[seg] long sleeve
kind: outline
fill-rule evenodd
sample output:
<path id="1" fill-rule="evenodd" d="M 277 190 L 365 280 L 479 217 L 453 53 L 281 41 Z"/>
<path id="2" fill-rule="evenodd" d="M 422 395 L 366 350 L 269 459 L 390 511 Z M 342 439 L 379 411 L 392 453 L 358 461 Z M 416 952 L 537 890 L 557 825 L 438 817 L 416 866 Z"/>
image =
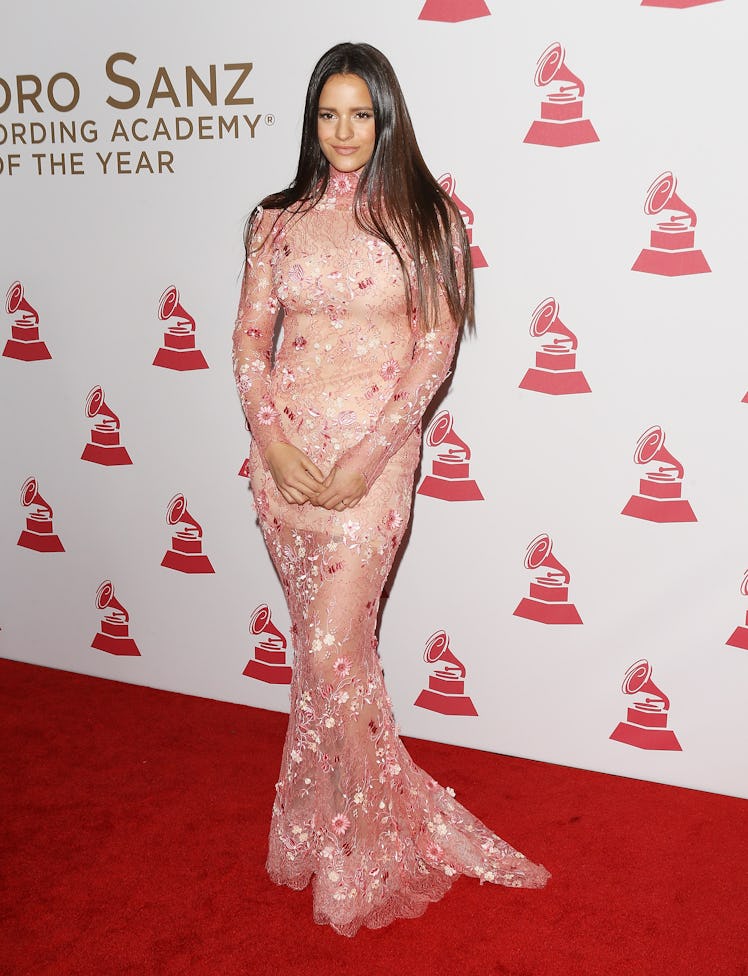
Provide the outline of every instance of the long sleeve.
<path id="1" fill-rule="evenodd" d="M 279 416 L 270 392 L 273 340 L 280 304 L 274 288 L 271 267 L 272 229 L 276 214 L 265 210 L 257 220 L 244 272 L 238 310 L 233 333 L 233 369 L 241 402 L 252 436 L 264 459 L 266 450 L 272 442 L 286 439 L 279 422 Z"/>
<path id="2" fill-rule="evenodd" d="M 341 467 L 353 468 L 363 475 L 369 489 L 382 472 L 387 462 L 402 446 L 421 420 L 430 402 L 448 375 L 455 351 L 459 330 L 449 311 L 444 294 L 440 291 L 437 326 L 429 331 L 419 333 L 414 345 L 412 360 L 400 375 L 391 395 L 382 408 L 373 427 L 365 437 L 342 455 L 338 462 Z M 460 252 L 457 248 L 458 271 L 461 276 Z"/>

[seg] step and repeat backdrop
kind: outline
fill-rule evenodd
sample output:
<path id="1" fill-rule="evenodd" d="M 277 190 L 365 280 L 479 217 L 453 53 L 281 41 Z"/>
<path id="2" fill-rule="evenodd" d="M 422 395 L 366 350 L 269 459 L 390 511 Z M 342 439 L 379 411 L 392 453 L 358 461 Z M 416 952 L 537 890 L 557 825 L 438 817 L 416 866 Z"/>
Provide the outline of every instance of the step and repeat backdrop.
<path id="1" fill-rule="evenodd" d="M 305 88 L 318 55 L 340 40 L 368 41 L 387 53 L 401 79 L 425 159 L 463 214 L 472 241 L 477 293 L 477 336 L 463 341 L 451 382 L 427 417 L 411 534 L 385 595 L 379 650 L 401 732 L 486 750 L 748 797 L 748 506 L 745 494 L 748 429 L 748 338 L 745 291 L 748 138 L 741 105 L 747 12 L 739 0 L 640 0 L 501 3 L 496 0 L 381 0 L 374 19 L 368 6 L 338 0 L 136 4 L 124 10 L 72 0 L 15 6 L 8 11 L 0 47 L 0 185 L 3 225 L 0 259 L 2 424 L 0 653 L 10 659 L 271 709 L 287 710 L 294 655 L 283 597 L 256 524 L 245 467 L 249 443 L 230 368 L 230 340 L 243 264 L 242 223 L 260 197 L 289 183 L 295 171 Z"/>

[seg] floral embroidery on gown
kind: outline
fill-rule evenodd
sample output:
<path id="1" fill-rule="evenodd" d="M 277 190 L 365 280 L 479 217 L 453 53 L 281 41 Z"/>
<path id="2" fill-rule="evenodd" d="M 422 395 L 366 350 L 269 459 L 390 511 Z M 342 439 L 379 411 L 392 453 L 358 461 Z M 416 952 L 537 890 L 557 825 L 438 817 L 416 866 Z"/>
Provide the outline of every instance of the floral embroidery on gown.
<path id="1" fill-rule="evenodd" d="M 272 812 L 267 869 L 272 880 L 299 890 L 313 881 L 314 920 L 350 937 L 363 925 L 376 929 L 399 917 L 415 917 L 444 895 L 459 873 L 511 887 L 543 887 L 549 874 L 494 834 L 410 758 L 398 735 L 379 660 L 375 632 L 380 597 L 411 514 L 413 479 L 420 452 L 421 416 L 449 371 L 458 333 L 443 301 L 438 326 L 427 333 L 416 326 L 406 306 L 401 267 L 388 247 L 359 228 L 351 211 L 358 176 L 331 170 L 325 194 L 314 208 L 303 213 L 264 211 L 256 222 L 234 333 L 234 370 L 243 407 L 251 429 L 250 477 L 259 523 L 288 601 L 295 655 L 288 728 Z M 327 474 L 335 462 L 362 472 L 370 490 L 356 507 L 339 512 L 285 503 L 263 461 L 264 450 L 276 439 L 297 445 Z M 272 364 L 273 336 L 280 307 L 284 311 L 282 343 Z"/>

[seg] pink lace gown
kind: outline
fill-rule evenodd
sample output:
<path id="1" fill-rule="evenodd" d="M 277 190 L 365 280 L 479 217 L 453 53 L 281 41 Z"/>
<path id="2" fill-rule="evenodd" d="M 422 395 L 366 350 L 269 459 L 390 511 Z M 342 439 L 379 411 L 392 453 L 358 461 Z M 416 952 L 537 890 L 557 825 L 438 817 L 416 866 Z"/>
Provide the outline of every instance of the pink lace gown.
<path id="1" fill-rule="evenodd" d="M 410 758 L 398 735 L 379 660 L 375 632 L 380 597 L 411 513 L 414 472 L 419 458 L 422 414 L 449 371 L 458 332 L 444 305 L 438 329 L 419 332 L 407 310 L 400 266 L 390 249 L 358 228 L 351 211 L 357 177 L 332 170 L 326 193 L 315 209 L 300 215 L 265 210 L 255 230 L 253 251 L 247 263 L 234 335 L 234 369 L 243 407 L 251 429 L 250 477 L 259 523 L 288 601 L 295 655 L 288 729 L 272 813 L 267 870 L 273 881 L 299 890 L 313 881 L 314 919 L 350 937 L 362 926 L 382 927 L 397 917 L 415 917 L 444 895 L 459 873 L 510 887 L 543 887 L 549 875 L 488 829 Z M 364 473 L 369 491 L 358 505 L 341 513 L 285 503 L 263 461 L 263 452 L 274 439 L 298 445 L 326 474 L 336 462 Z M 282 345 L 271 364 L 274 329 L 281 306 L 284 311 Z"/>

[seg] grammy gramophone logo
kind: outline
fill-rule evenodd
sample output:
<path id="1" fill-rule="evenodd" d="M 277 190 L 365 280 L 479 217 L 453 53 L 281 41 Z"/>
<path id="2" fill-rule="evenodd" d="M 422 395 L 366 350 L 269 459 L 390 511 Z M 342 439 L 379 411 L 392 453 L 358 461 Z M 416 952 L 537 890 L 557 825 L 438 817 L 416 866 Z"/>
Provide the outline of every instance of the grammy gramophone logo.
<path id="1" fill-rule="evenodd" d="M 20 534 L 17 545 L 38 552 L 65 552 L 64 548 L 53 527 L 53 510 L 51 506 L 41 495 L 36 478 L 30 476 L 22 485 L 20 500 L 23 507 L 30 510 L 26 517 L 26 527 Z"/>
<path id="2" fill-rule="evenodd" d="M 745 625 L 741 625 L 736 628 L 726 642 L 727 645 L 746 650 L 748 650 L 748 609 L 745 618 Z M 740 592 L 743 597 L 748 597 L 748 570 L 745 571 L 740 587 Z"/>
<path id="3" fill-rule="evenodd" d="M 454 432 L 452 415 L 446 410 L 442 410 L 433 420 L 426 433 L 426 443 L 430 448 L 442 448 L 431 463 L 432 473 L 425 476 L 416 493 L 447 501 L 470 501 L 483 500 L 483 496 L 477 484 L 470 476 L 469 464 L 471 456 L 470 447 Z"/>
<path id="4" fill-rule="evenodd" d="M 129 623 L 130 619 L 127 611 L 124 607 L 115 597 L 114 587 L 111 581 L 107 579 L 102 582 L 97 590 L 95 601 L 97 609 L 103 613 L 98 631 L 93 640 L 91 646 L 96 649 L 115 655 L 126 656 L 140 656 L 140 652 L 134 640 L 130 635 Z"/>
<path id="5" fill-rule="evenodd" d="M 250 478 L 250 461 L 249 457 L 246 457 L 243 462 L 238 472 L 238 476 L 244 478 Z"/>
<path id="6" fill-rule="evenodd" d="M 695 247 L 695 228 L 697 221 L 696 212 L 676 193 L 677 181 L 672 171 L 665 171 L 657 177 L 648 189 L 644 205 L 644 213 L 656 218 L 650 233 L 650 246 L 642 249 L 631 270 L 670 277 L 704 273 L 711 271 L 702 251 Z"/>
<path id="7" fill-rule="evenodd" d="M 567 147 L 600 141 L 591 122 L 583 117 L 583 99 L 585 88 L 583 81 L 568 68 L 564 46 L 559 42 L 554 42 L 543 51 L 538 60 L 534 80 L 535 85 L 546 90 L 540 109 L 540 119 L 533 122 L 524 140 L 525 143 L 556 147 Z"/>
<path id="8" fill-rule="evenodd" d="M 455 191 L 455 179 L 451 174 L 447 173 L 441 176 L 438 182 L 442 189 L 453 201 L 457 207 L 464 222 L 470 247 L 472 264 L 474 269 L 485 268 L 488 264 L 480 247 L 473 243 L 474 212 L 458 197 Z"/>
<path id="9" fill-rule="evenodd" d="M 545 532 L 532 539 L 526 550 L 524 561 L 525 568 L 536 574 L 530 584 L 529 596 L 522 598 L 514 612 L 515 616 L 547 624 L 582 624 L 582 620 L 575 606 L 569 599 L 570 574 L 567 568 L 559 562 L 553 554 L 553 544 L 550 536 Z"/>
<path id="10" fill-rule="evenodd" d="M 180 303 L 180 294 L 175 286 L 171 285 L 163 293 L 159 301 L 158 316 L 161 321 L 168 323 L 163 335 L 163 341 L 153 361 L 153 365 L 179 371 L 206 369 L 208 365 L 202 353 L 196 346 L 196 325 L 195 320 Z"/>
<path id="11" fill-rule="evenodd" d="M 583 372 L 577 369 L 576 359 L 578 343 L 577 336 L 560 320 L 558 301 L 550 296 L 540 303 L 533 312 L 529 330 L 531 336 L 543 340 L 535 355 L 535 367 L 528 369 L 519 385 L 521 389 L 554 395 L 578 394 L 591 392 Z"/>
<path id="12" fill-rule="evenodd" d="M 94 386 L 88 393 L 85 405 L 85 413 L 88 418 L 95 421 L 90 429 L 89 440 L 81 456 L 83 460 L 106 466 L 131 465 L 132 461 L 126 449 L 120 442 L 120 419 L 107 404 L 102 386 Z"/>
<path id="13" fill-rule="evenodd" d="M 424 5 L 419 15 L 420 20 L 454 23 L 491 15 L 490 11 L 483 0 L 426 0 Z"/>
<path id="14" fill-rule="evenodd" d="M 610 736 L 610 739 L 639 748 L 648 750 L 681 751 L 681 747 L 674 732 L 667 728 L 670 701 L 652 680 L 652 667 L 647 660 L 641 659 L 630 666 L 624 677 L 621 691 L 628 696 L 632 696 L 634 700 L 628 708 L 626 721 L 619 723 Z"/>
<path id="15" fill-rule="evenodd" d="M 292 679 L 292 667 L 287 664 L 287 640 L 280 630 L 272 623 L 271 612 L 267 605 L 262 604 L 253 611 L 249 627 L 250 633 L 257 639 L 254 648 L 254 655 L 245 667 L 243 674 L 261 681 L 273 684 L 290 684 Z"/>
<path id="16" fill-rule="evenodd" d="M 441 630 L 434 633 L 427 641 L 424 653 L 424 660 L 431 665 L 440 664 L 431 673 L 428 680 L 428 688 L 421 691 L 414 704 L 418 706 L 441 714 L 450 715 L 477 716 L 477 711 L 470 697 L 465 694 L 465 684 L 466 668 L 450 649 L 448 636 L 445 631 Z"/>
<path id="17" fill-rule="evenodd" d="M 698 521 L 688 500 L 682 497 L 684 467 L 665 447 L 665 434 L 661 427 L 655 425 L 644 431 L 637 443 L 633 460 L 639 465 L 647 467 L 645 474 L 640 480 L 639 492 L 631 496 L 621 514 L 649 521 L 661 523 Z"/>
<path id="18" fill-rule="evenodd" d="M 188 511 L 186 500 L 184 494 L 178 493 L 169 502 L 166 513 L 167 524 L 175 529 L 172 535 L 171 545 L 160 564 L 164 567 L 188 574 L 204 574 L 215 573 L 208 556 L 203 553 L 202 546 L 203 533 L 201 525 Z"/>
<path id="19" fill-rule="evenodd" d="M 677 9 L 684 9 L 720 1 L 718 0 L 642 0 L 641 6 L 661 7 Z"/>
<path id="20" fill-rule="evenodd" d="M 3 356 L 26 362 L 52 359 L 46 344 L 39 336 L 39 313 L 24 297 L 24 288 L 20 281 L 15 281 L 10 286 L 6 294 L 6 313 L 14 317 L 11 327 L 11 338 L 6 342 L 3 352 Z"/>

